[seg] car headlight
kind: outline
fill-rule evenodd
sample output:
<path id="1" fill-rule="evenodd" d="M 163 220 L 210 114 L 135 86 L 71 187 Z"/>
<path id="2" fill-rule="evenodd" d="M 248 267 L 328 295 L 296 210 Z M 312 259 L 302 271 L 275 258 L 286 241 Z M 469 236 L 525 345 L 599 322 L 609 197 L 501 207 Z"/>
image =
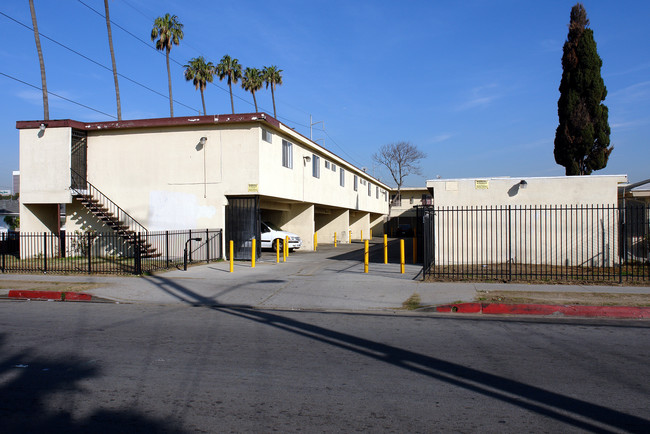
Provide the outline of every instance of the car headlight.
<path id="1" fill-rule="evenodd" d="M 300 237 L 292 237 L 291 236 L 290 241 L 299 242 L 300 242 Z"/>

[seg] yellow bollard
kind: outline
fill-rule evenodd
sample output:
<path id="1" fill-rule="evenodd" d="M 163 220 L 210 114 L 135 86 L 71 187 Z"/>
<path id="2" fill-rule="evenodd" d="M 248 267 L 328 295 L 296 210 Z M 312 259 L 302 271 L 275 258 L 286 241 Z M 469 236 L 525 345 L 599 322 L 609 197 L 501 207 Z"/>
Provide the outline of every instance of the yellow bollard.
<path id="1" fill-rule="evenodd" d="M 413 237 L 413 264 L 416 264 L 417 262 L 417 238 Z"/>
<path id="2" fill-rule="evenodd" d="M 352 243 L 352 230 L 349 230 L 349 243 Z"/>
<path id="3" fill-rule="evenodd" d="M 405 273 L 405 257 L 404 244 L 404 240 L 400 238 L 400 273 L 403 274 Z"/>
<path id="4" fill-rule="evenodd" d="M 317 232 L 315 232 L 314 235 L 314 251 L 318 250 L 317 249 L 317 247 L 318 241 Z"/>
<path id="5" fill-rule="evenodd" d="M 387 264 L 388 262 L 388 249 L 387 234 L 384 234 L 384 264 Z"/>
<path id="6" fill-rule="evenodd" d="M 252 240 L 251 265 L 251 268 L 255 268 L 256 252 L 256 240 L 254 237 Z"/>
<path id="7" fill-rule="evenodd" d="M 337 235 L 335 231 L 334 236 L 334 247 L 337 247 Z"/>
<path id="8" fill-rule="evenodd" d="M 363 230 L 361 230 L 360 233 L 360 238 L 362 242 L 364 240 L 363 235 Z"/>
<path id="9" fill-rule="evenodd" d="M 285 236 L 284 250 L 285 252 L 285 261 L 286 263 L 286 258 L 290 257 L 289 256 L 289 247 L 288 243 L 289 239 L 288 236 Z"/>
<path id="10" fill-rule="evenodd" d="M 369 239 L 372 239 L 373 237 L 372 233 L 372 229 L 371 227 L 370 232 Z"/>
<path id="11" fill-rule="evenodd" d="M 365 240 L 364 245 L 364 273 L 368 273 L 369 253 L 369 247 L 368 240 Z"/>
<path id="12" fill-rule="evenodd" d="M 230 270 L 231 274 L 234 270 L 234 244 L 233 240 L 230 240 L 229 245 L 229 254 Z"/>
<path id="13" fill-rule="evenodd" d="M 279 255 L 280 248 L 280 244 L 279 240 L 275 240 L 276 254 L 276 263 L 279 263 L 280 261 L 280 253 Z"/>

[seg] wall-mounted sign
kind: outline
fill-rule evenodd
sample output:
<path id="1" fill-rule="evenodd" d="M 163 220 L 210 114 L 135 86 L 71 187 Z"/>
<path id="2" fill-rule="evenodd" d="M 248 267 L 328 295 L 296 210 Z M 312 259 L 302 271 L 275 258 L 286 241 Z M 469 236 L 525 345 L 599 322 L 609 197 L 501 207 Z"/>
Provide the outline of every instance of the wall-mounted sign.
<path id="1" fill-rule="evenodd" d="M 487 180 L 475 180 L 475 189 L 489 189 L 489 181 Z"/>
<path id="2" fill-rule="evenodd" d="M 259 192 L 258 185 L 259 184 L 248 184 L 248 192 Z"/>

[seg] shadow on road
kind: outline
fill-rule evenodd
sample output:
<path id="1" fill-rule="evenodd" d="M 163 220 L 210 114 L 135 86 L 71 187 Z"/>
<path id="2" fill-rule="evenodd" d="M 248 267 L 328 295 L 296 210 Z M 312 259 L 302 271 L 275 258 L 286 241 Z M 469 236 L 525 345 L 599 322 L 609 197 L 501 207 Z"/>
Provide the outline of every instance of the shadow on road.
<path id="1" fill-rule="evenodd" d="M 177 283 L 163 277 L 157 276 L 156 285 L 167 292 L 192 305 L 203 305 L 217 312 L 234 316 L 263 324 L 346 350 L 465 389 L 556 420 L 578 428 L 594 432 L 610 432 L 603 425 L 620 430 L 628 430 L 632 432 L 647 432 L 650 428 L 650 421 L 596 404 L 550 391 L 507 378 L 389 345 L 343 333 L 286 317 L 276 313 L 238 306 L 215 306 L 213 301 L 199 295 Z M 169 290 L 171 288 L 183 295 Z"/>
<path id="2" fill-rule="evenodd" d="M 185 431 L 173 421 L 150 418 L 133 409 L 126 410 L 98 409 L 87 415 L 83 419 L 73 418 L 75 401 L 72 395 L 85 393 L 80 382 L 89 378 L 100 376 L 102 371 L 94 364 L 70 355 L 58 358 L 45 358 L 34 356 L 29 350 L 11 354 L 4 344 L 4 335 L 0 335 L 0 347 L 3 355 L 0 361 L 0 377 L 3 381 L 0 385 L 0 432 L 6 434 L 38 432 L 57 433 L 68 433 L 139 432 L 171 432 L 180 433 Z M 49 404 L 52 396 L 59 393 L 72 398 L 61 409 Z"/>

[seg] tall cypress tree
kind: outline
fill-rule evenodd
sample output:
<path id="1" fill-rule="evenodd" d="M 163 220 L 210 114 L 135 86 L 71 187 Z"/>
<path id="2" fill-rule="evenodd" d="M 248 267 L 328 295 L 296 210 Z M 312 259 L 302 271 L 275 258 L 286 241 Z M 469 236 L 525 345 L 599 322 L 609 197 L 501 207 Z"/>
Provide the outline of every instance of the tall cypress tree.
<path id="1" fill-rule="evenodd" d="M 602 61 L 598 55 L 592 29 L 586 27 L 589 23 L 586 12 L 582 4 L 578 3 L 572 7 L 567 41 L 564 43 L 562 60 L 563 72 L 559 89 L 560 95 L 558 106 L 559 125 L 556 131 L 554 154 L 557 163 L 565 167 L 567 175 L 587 175 L 606 166 L 609 156 L 613 149 L 610 145 L 610 128 L 608 122 L 608 107 L 601 103 L 606 99 L 607 91 L 600 73 Z"/>

